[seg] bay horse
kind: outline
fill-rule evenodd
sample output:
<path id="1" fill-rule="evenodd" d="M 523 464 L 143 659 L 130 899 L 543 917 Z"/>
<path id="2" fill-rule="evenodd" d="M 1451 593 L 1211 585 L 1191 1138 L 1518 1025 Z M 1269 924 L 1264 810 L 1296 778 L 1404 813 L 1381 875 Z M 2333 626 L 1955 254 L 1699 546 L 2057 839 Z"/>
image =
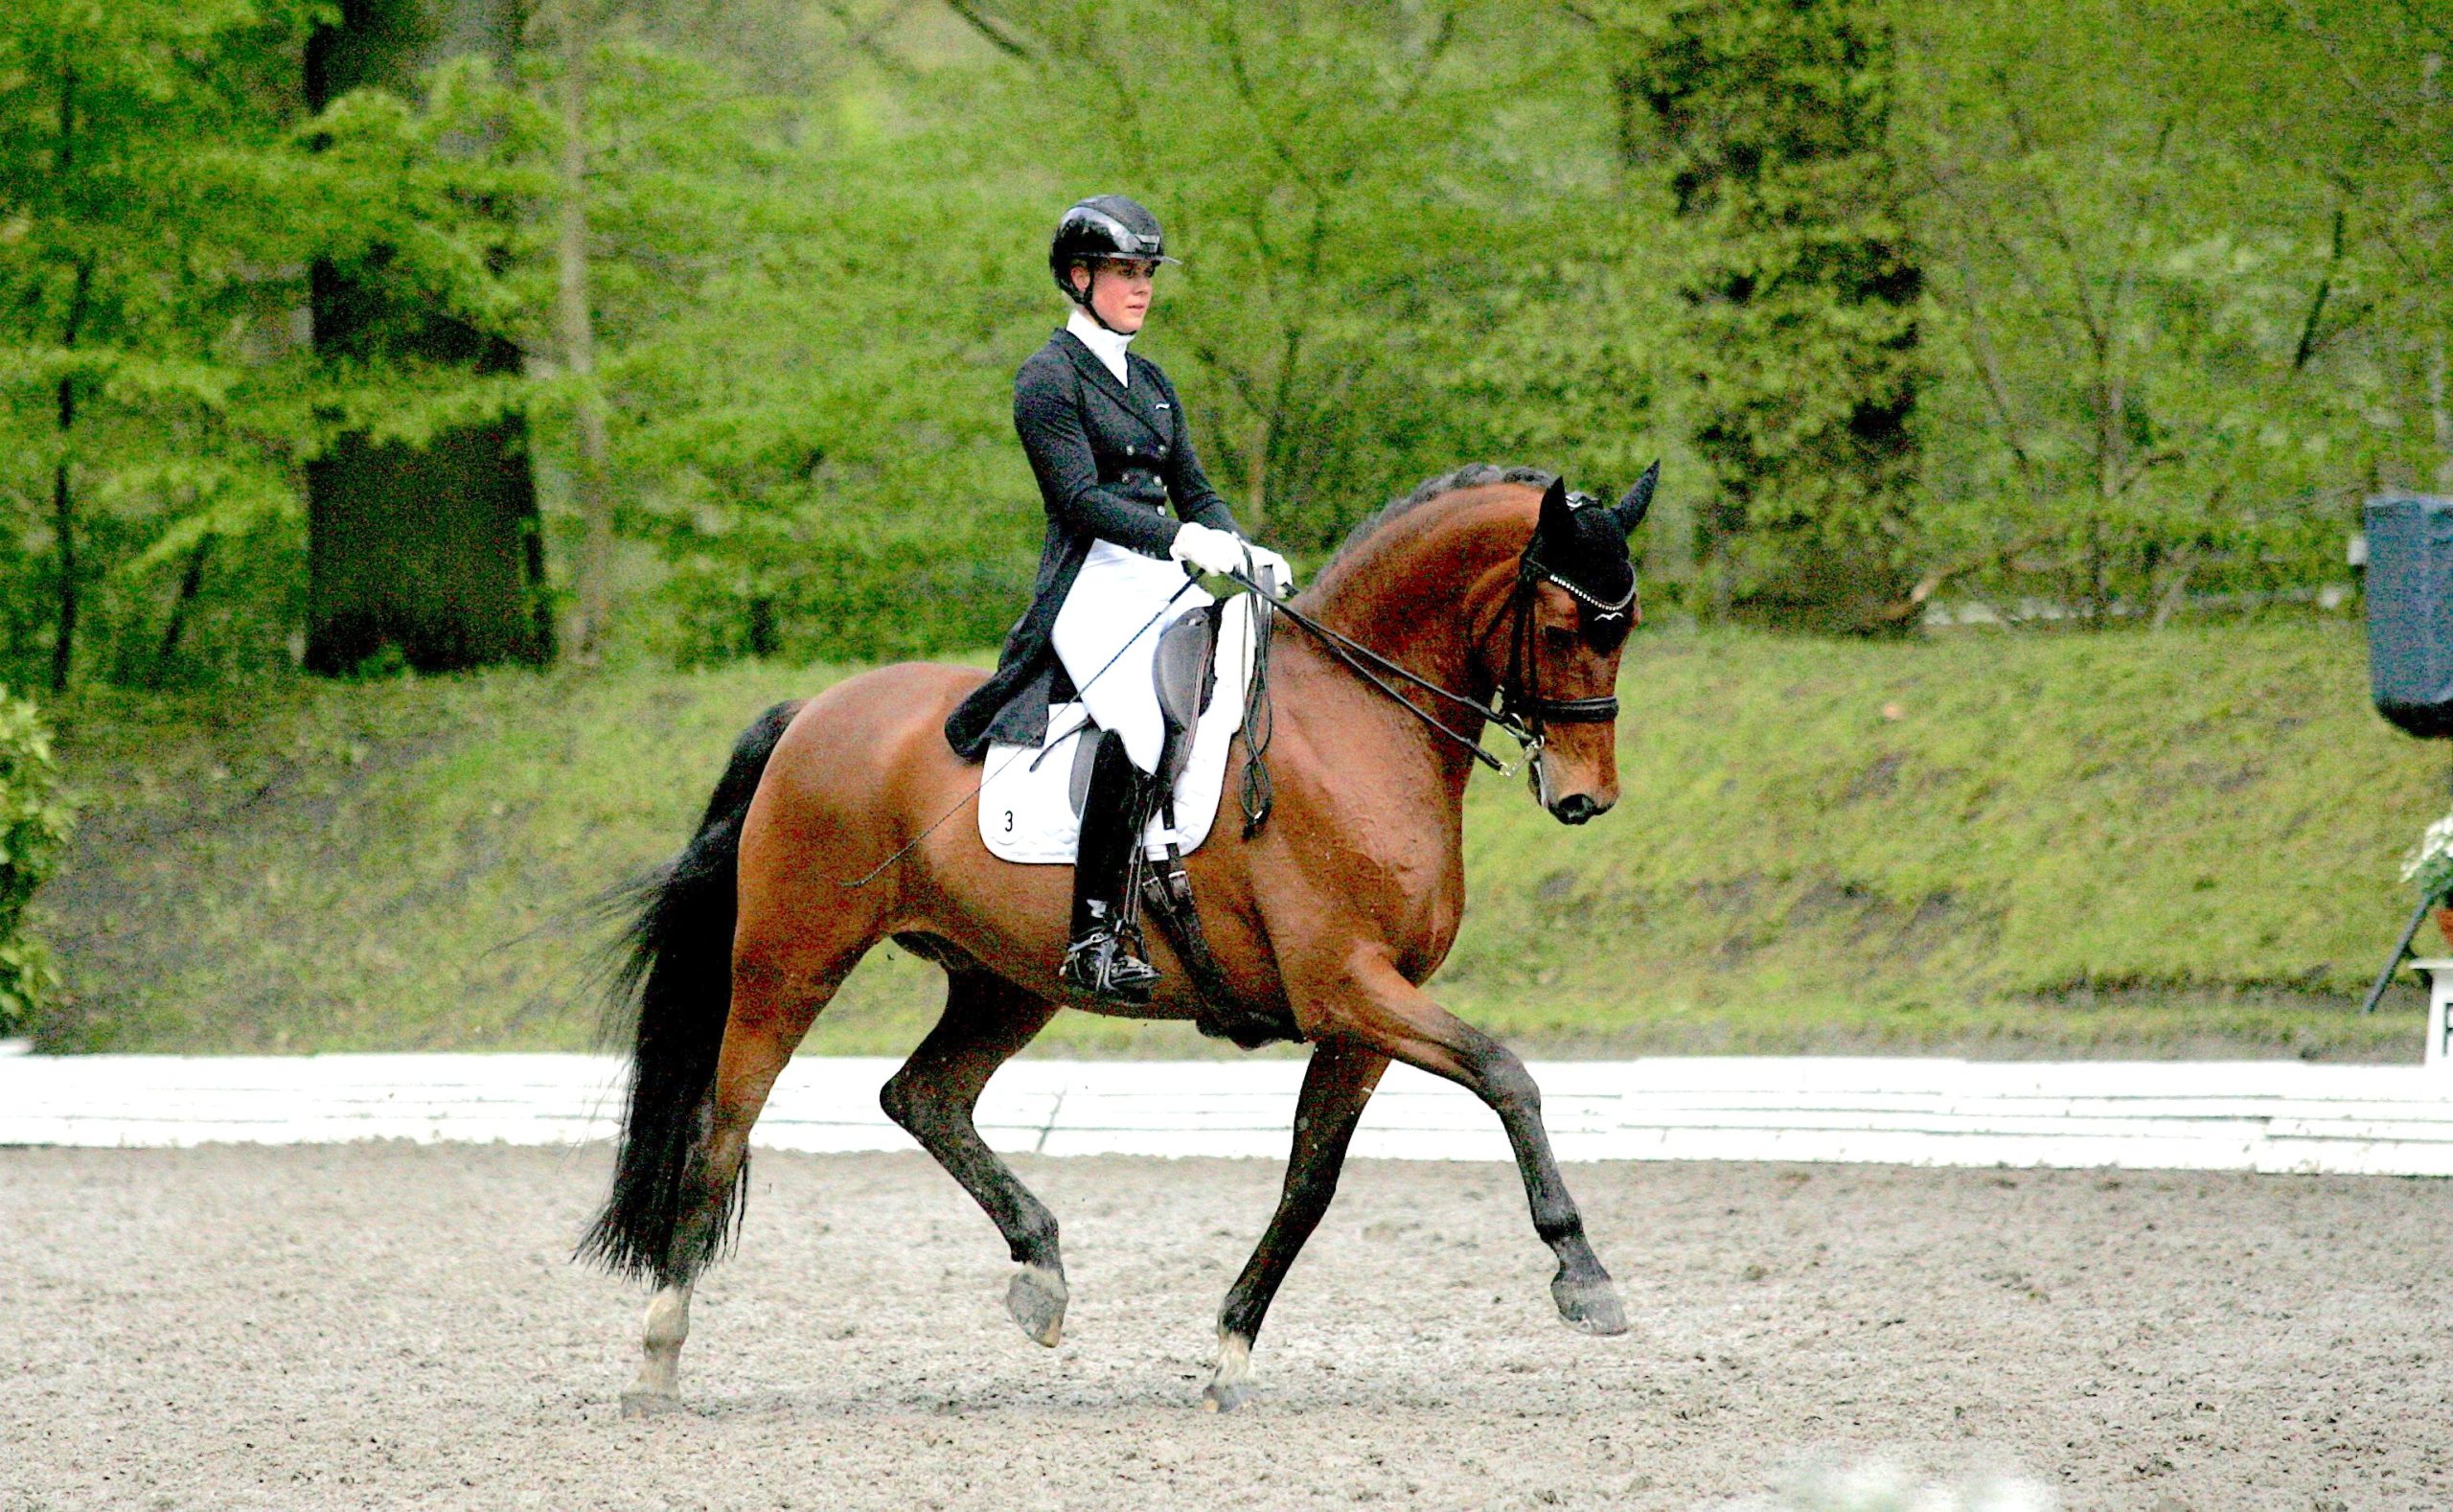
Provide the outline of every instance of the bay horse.
<path id="1" fill-rule="evenodd" d="M 1649 502 L 1659 465 L 1615 508 L 1570 494 L 1547 473 L 1479 466 L 1436 478 L 1363 522 L 1291 609 L 1314 630 L 1277 631 L 1267 670 L 1272 815 L 1252 835 L 1222 816 L 1187 865 L 1211 949 L 1240 1004 L 1310 1044 L 1280 1204 L 1224 1303 L 1207 1407 L 1230 1410 L 1249 1395 L 1249 1351 L 1273 1294 L 1328 1204 L 1365 1102 L 1392 1059 L 1462 1085 L 1499 1115 L 1522 1173 L 1536 1231 L 1559 1261 L 1550 1291 L 1563 1320 L 1593 1335 L 1624 1332 L 1623 1307 L 1561 1177 L 1531 1076 L 1513 1052 L 1441 1008 L 1423 989 L 1455 942 L 1463 912 L 1462 802 L 1486 718 L 1525 741 L 1535 795 L 1563 823 L 1583 824 L 1616 801 L 1614 688 L 1626 635 L 1639 617 L 1629 537 Z M 1057 979 L 1071 892 L 1068 867 L 1009 864 L 988 855 L 967 806 L 979 770 L 951 751 L 941 724 L 981 674 L 954 666 L 905 663 L 873 670 L 766 713 L 741 737 L 694 836 L 670 866 L 640 883 L 613 1012 L 630 1018 L 631 1077 L 612 1188 L 581 1254 L 654 1286 L 626 1414 L 674 1409 L 694 1281 L 737 1231 L 750 1132 L 771 1087 L 818 1014 L 864 953 L 887 937 L 944 967 L 949 984 L 942 1019 L 882 1090 L 883 1106 L 987 1211 L 1020 1267 L 1007 1291 L 1009 1314 L 1040 1344 L 1058 1343 L 1068 1298 L 1055 1219 L 979 1136 L 972 1117 L 986 1082 L 1065 1006 L 1166 1020 L 1198 1017 L 1190 974 L 1161 935 L 1151 939 L 1164 979 L 1145 1008 L 1075 998 Z M 1240 735 L 1229 761 L 1252 760 Z"/>

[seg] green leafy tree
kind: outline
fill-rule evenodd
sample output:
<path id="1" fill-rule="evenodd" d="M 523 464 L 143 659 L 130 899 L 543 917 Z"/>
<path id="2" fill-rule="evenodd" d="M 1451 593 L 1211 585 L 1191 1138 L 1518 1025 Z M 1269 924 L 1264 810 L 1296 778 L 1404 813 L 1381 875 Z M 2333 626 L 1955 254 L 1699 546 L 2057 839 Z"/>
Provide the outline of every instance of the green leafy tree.
<path id="1" fill-rule="evenodd" d="M 1495 447 L 1537 447 L 1525 459 L 1564 467 L 1595 455 L 1616 466 L 1640 448 L 1649 387 L 1641 363 L 1619 359 L 1625 331 L 1596 320 L 1590 301 L 1620 222 L 1605 214 L 1610 138 L 1576 40 L 1510 9 L 1487 4 L 1318 6 L 1161 0 L 1120 35 L 1112 8 L 1077 0 L 1002 0 L 960 9 L 1043 82 L 1032 135 L 1062 178 L 1040 210 L 1041 221 L 1076 195 L 1127 188 L 1153 203 L 1189 261 L 1151 330 L 1150 351 L 1192 358 L 1178 365 L 1208 469 L 1234 499 L 1244 523 L 1302 548 L 1320 549 L 1388 493 Z"/>
<path id="2" fill-rule="evenodd" d="M 1919 319 L 1924 276 L 1910 247 L 1892 150 L 1893 47 L 1888 12 L 1863 0 L 1675 0 L 1582 11 L 1611 40 L 1621 152 L 1664 178 L 1684 237 L 1682 348 L 1688 388 L 1683 399 L 1691 444 L 1709 468 L 1715 494 L 1697 515 L 1696 549 L 1717 611 L 1804 629 L 1859 630 L 1889 624 L 1888 608 L 1904 594 L 1918 460 L 1913 421 L 1922 374 Z"/>
<path id="3" fill-rule="evenodd" d="M 2046 8 L 1982 4 L 1911 11 L 1919 113 L 1910 126 L 1922 193 L 1918 233 L 1933 261 L 1940 364 L 1919 600 L 1942 588 L 2045 596 L 2101 624 L 2124 607 L 2164 624 L 2198 590 L 2268 594 L 2334 576 L 2358 499 L 2398 457 L 2426 461 L 2423 366 L 2430 337 L 2443 328 L 2423 264 L 2395 265 L 2413 238 L 2397 221 L 2420 142 L 2394 140 L 2366 122 L 2300 108 L 2277 117 L 2273 98 L 2323 99 L 2326 54 L 2307 30 L 2273 12 L 2079 3 Z M 2126 60 L 2119 71 L 2095 66 L 2108 52 Z"/>
<path id="4" fill-rule="evenodd" d="M 26 910 L 31 900 L 55 869 L 70 830 L 72 812 L 59 785 L 51 751 L 49 732 L 34 704 L 0 688 L 0 1036 L 23 1032 L 42 1011 L 56 1001 L 62 984 L 48 949 L 27 928 Z"/>
<path id="5" fill-rule="evenodd" d="M 0 496 L 26 524 L 0 552 L 8 587 L 7 657 L 22 668 L 38 656 L 55 690 L 93 660 L 108 675 L 154 681 L 179 655 L 214 548 L 232 545 L 279 558 L 296 518 L 284 407 L 294 371 L 282 366 L 281 238 L 294 183 L 280 171 L 285 106 L 274 67 L 304 33 L 303 5 L 235 0 L 97 6 L 33 0 L 0 12 Z M 281 576 L 235 562 L 216 575 L 274 610 L 295 598 Z M 149 602 L 165 581 L 174 585 L 166 609 Z M 97 658 L 80 654 L 96 639 L 118 648 Z"/>
<path id="6" fill-rule="evenodd" d="M 424 671 L 551 659 L 554 629 L 544 595 L 543 543 L 519 393 L 520 346 L 454 292 L 480 288 L 510 262 L 515 182 L 488 182 L 483 171 L 519 123 L 508 112 L 457 123 L 474 130 L 423 141 L 417 167 L 466 158 L 476 171 L 452 175 L 466 214 L 401 226 L 401 210 L 381 213 L 359 193 L 343 201 L 362 216 L 321 249 L 309 286 L 316 351 L 328 365 L 377 371 L 398 367 L 475 380 L 453 386 L 461 412 L 444 417 L 428 410 L 386 435 L 360 421 L 338 424 L 308 464 L 309 603 L 306 665 L 318 673 L 348 673 L 387 652 Z M 380 120 L 384 106 L 353 91 L 417 99 L 432 71 L 455 60 L 485 60 L 497 76 L 509 73 L 525 12 L 514 0 L 345 0 L 334 24 L 318 27 L 306 49 L 308 104 Z M 416 255 L 404 231 L 430 231 L 455 221 L 461 240 L 444 251 L 475 260 L 461 270 Z M 472 77 L 464 68 L 441 79 L 447 94 Z M 396 175 L 371 174 L 366 182 L 396 184 Z"/>
<path id="7" fill-rule="evenodd" d="M 745 86 L 737 77 L 633 33 L 607 36 L 591 61 L 588 229 L 597 357 L 622 529 L 653 541 L 671 573 L 661 597 L 679 611 L 655 630 L 662 648 L 685 662 L 746 654 L 891 656 L 994 642 L 1027 592 L 1037 503 L 1009 430 L 1011 369 L 1029 343 L 1028 238 L 1006 186 L 1019 168 L 1013 149 L 953 107 L 994 108 L 994 102 L 918 79 L 898 89 L 899 109 L 852 87 L 819 110 Z M 914 176 L 913 161 L 932 162 L 941 176 Z"/>

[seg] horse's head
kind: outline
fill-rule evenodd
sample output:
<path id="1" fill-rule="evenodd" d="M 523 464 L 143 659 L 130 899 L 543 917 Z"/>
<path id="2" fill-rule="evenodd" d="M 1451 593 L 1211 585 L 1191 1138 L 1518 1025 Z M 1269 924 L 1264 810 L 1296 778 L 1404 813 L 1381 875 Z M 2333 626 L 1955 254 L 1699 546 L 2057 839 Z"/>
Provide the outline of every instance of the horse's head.
<path id="1" fill-rule="evenodd" d="M 1631 536 L 1648 511 L 1661 470 L 1657 461 L 1615 507 L 1566 490 L 1563 481 L 1552 480 L 1541 500 L 1538 523 L 1520 561 L 1517 585 L 1484 651 L 1504 709 L 1536 736 L 1526 759 L 1536 799 L 1563 823 L 1581 824 L 1610 810 L 1618 796 L 1615 738 L 1616 675 L 1627 637 L 1641 618 Z"/>

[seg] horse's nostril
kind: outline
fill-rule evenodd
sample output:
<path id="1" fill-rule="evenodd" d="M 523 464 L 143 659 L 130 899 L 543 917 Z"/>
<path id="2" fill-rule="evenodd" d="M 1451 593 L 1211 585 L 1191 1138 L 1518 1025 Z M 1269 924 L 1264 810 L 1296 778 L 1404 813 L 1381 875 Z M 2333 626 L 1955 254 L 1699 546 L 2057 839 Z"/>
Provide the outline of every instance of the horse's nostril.
<path id="1" fill-rule="evenodd" d="M 1599 811 L 1597 805 L 1587 794 L 1570 794 L 1552 806 L 1552 812 L 1561 821 L 1570 824 L 1581 824 L 1588 821 Z"/>

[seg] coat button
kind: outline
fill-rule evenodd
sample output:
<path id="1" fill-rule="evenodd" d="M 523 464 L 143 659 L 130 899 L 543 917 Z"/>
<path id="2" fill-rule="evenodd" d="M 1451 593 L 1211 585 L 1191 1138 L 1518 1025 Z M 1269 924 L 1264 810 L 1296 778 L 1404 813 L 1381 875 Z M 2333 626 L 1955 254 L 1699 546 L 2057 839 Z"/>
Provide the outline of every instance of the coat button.
<path id="1" fill-rule="evenodd" d="M 1127 456 L 1135 456 L 1136 453 L 1135 446 L 1129 444 L 1125 449 Z"/>

